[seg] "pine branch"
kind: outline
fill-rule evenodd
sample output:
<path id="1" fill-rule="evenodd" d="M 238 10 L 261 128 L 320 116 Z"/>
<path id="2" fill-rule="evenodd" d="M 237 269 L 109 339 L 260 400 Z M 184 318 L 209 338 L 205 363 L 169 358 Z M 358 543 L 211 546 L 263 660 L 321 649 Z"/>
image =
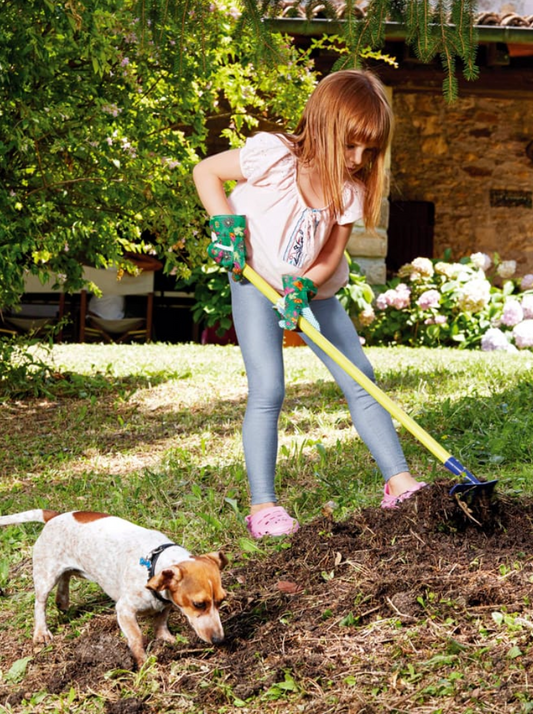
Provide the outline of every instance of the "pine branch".
<path id="1" fill-rule="evenodd" d="M 467 80 L 475 80 L 479 75 L 479 70 L 475 63 L 477 51 L 477 35 L 474 24 L 474 13 L 476 6 L 475 0 L 453 0 L 451 18 L 456 28 L 457 50 L 458 56 L 463 60 L 464 64 L 463 74 Z"/>
<path id="2" fill-rule="evenodd" d="M 340 55 L 333 66 L 332 71 L 356 67 L 360 66 L 360 59 L 365 47 L 370 44 L 370 21 L 367 15 L 362 20 L 357 17 L 356 5 L 354 0 L 346 0 L 342 38 L 346 44 L 347 52 Z"/>
<path id="3" fill-rule="evenodd" d="M 464 77 L 469 80 L 475 80 L 479 73 L 476 64 L 477 36 L 474 25 L 475 0 L 369 0 L 363 18 L 357 0 L 345 0 L 345 10 L 342 25 L 342 38 L 348 51 L 341 54 L 334 66 L 334 70 L 350 66 L 359 66 L 364 51 L 378 49 L 383 45 L 386 22 L 392 17 L 406 25 L 406 42 L 422 62 L 429 63 L 439 54 L 446 76 L 444 81 L 446 98 L 450 101 L 457 95 L 457 82 L 455 76 L 457 56 L 462 60 Z M 165 45 L 166 20 L 170 17 L 180 22 L 180 37 L 176 37 L 175 64 L 177 72 L 181 77 L 189 49 L 187 39 L 194 38 L 200 52 L 203 72 L 207 71 L 209 58 L 208 43 L 210 0 L 134 0 L 140 18 L 143 36 L 148 32 L 161 43 Z M 284 0 L 237 0 L 241 14 L 237 21 L 236 35 L 245 28 L 257 39 L 254 44 L 255 62 L 271 66 L 280 61 L 279 50 L 265 19 L 279 17 L 284 9 Z M 304 3 L 307 22 L 312 22 L 318 10 L 326 18 L 337 19 L 337 4 L 330 0 L 308 0 Z"/>
<path id="4" fill-rule="evenodd" d="M 417 27 L 417 34 L 416 51 L 419 58 L 425 63 L 431 62 L 439 50 L 439 40 L 436 34 L 435 20 L 433 11 L 428 0 L 422 0 L 418 2 Z"/>
<path id="5" fill-rule="evenodd" d="M 455 59 L 456 55 L 453 49 L 453 35 L 454 31 L 448 24 L 441 21 L 441 36 L 442 40 L 441 45 L 442 48 L 440 53 L 442 65 L 445 73 L 445 77 L 443 83 L 443 91 L 445 99 L 449 104 L 457 98 L 458 92 L 458 84 L 455 71 Z"/>
<path id="6" fill-rule="evenodd" d="M 386 22 L 390 14 L 390 0 L 371 0 L 367 9 L 367 15 L 369 19 L 370 45 L 374 48 L 378 48 L 384 45 L 384 34 Z"/>
<path id="7" fill-rule="evenodd" d="M 280 5 L 280 0 L 264 0 L 260 3 L 255 0 L 241 0 L 242 8 L 242 13 L 238 21 L 236 31 L 237 36 L 246 25 L 250 28 L 257 39 L 255 47 L 256 51 L 256 60 L 272 65 L 276 63 L 279 59 L 278 52 L 274 44 L 271 40 L 271 33 L 265 25 L 264 18 L 276 12 Z"/>

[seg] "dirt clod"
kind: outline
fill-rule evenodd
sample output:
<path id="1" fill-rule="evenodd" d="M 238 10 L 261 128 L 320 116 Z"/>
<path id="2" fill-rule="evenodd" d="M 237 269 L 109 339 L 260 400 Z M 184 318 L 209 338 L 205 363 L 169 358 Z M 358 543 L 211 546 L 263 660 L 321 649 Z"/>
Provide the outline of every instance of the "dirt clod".
<path id="1" fill-rule="evenodd" d="M 106 714 L 147 714 L 150 710 L 144 703 L 133 698 L 129 698 L 112 703 L 106 703 Z"/>

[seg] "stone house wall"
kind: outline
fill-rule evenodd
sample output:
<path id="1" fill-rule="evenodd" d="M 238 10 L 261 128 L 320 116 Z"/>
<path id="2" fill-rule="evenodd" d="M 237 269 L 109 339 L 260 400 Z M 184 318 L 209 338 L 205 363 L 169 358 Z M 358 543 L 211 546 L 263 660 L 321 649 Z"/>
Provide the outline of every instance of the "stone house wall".
<path id="1" fill-rule="evenodd" d="M 498 253 L 503 260 L 517 260 L 517 274 L 533 273 L 533 208 L 530 203 L 533 191 L 533 160 L 526 155 L 526 148 L 533 140 L 533 99 L 501 99 L 473 96 L 462 98 L 450 106 L 438 95 L 395 91 L 393 98 L 396 126 L 390 161 L 390 199 L 395 200 L 432 202 L 435 206 L 434 258 L 441 258 L 447 248 L 451 249 L 453 259 L 457 260 L 474 252 Z M 384 283 L 386 274 L 385 261 L 387 249 L 388 202 L 385 198 L 381 223 L 375 236 L 368 235 L 361 224 L 356 225 L 348 246 L 349 252 L 361 266 L 371 283 Z"/>
<path id="2" fill-rule="evenodd" d="M 470 95 L 448 106 L 441 97 L 428 94 L 395 92 L 393 102 L 397 125 L 392 147 L 391 178 L 391 199 L 431 201 L 435 207 L 434 257 L 441 258 L 449 247 L 455 260 L 475 252 L 498 253 L 503 260 L 517 260 L 519 273 L 533 272 L 533 160 L 526 155 L 526 148 L 533 140 L 533 100 L 490 98 Z"/>

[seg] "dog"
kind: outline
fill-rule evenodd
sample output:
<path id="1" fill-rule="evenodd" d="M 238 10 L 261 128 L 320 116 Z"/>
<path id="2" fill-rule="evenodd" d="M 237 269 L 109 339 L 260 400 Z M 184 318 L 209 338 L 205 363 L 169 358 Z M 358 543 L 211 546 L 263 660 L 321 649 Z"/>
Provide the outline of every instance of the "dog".
<path id="1" fill-rule="evenodd" d="M 155 637 L 171 643 L 175 640 L 168 628 L 167 621 L 172 608 L 176 607 L 183 613 L 198 636 L 207 643 L 218 644 L 225 638 L 218 609 L 227 595 L 221 584 L 221 572 L 229 561 L 221 551 L 195 556 L 157 531 L 147 529 L 115 516 L 94 512 L 77 511 L 64 513 L 37 509 L 0 517 L 0 524 L 5 526 L 30 522 L 41 522 L 45 525 L 33 548 L 33 576 L 35 596 L 35 616 L 33 642 L 48 643 L 53 637 L 46 623 L 46 602 L 51 591 L 57 583 L 56 604 L 63 612 L 69 608 L 69 582 L 73 575 L 96 582 L 115 602 L 118 622 L 138 667 L 146 661 L 143 638 L 137 619 L 137 614 L 153 614 Z"/>

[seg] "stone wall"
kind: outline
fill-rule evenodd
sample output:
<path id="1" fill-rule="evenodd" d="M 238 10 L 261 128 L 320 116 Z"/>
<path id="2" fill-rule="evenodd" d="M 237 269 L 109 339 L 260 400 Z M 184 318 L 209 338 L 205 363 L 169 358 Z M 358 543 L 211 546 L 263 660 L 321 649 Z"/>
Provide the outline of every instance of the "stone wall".
<path id="1" fill-rule="evenodd" d="M 373 233 L 367 232 L 362 221 L 355 224 L 347 246 L 347 251 L 359 265 L 366 276 L 369 283 L 374 284 L 383 284 L 386 280 L 386 265 L 385 260 L 387 253 L 387 233 L 389 213 L 389 203 L 386 197 L 382 202 L 382 209 L 380 222 Z"/>
<path id="2" fill-rule="evenodd" d="M 392 149 L 391 178 L 391 199 L 432 201 L 435 205 L 434 257 L 440 258 L 449 247 L 455 260 L 475 252 L 498 253 L 503 260 L 517 260 L 519 273 L 533 272 L 533 208 L 518 204 L 530 198 L 533 191 L 533 160 L 526 155 L 526 146 L 533 141 L 533 100 L 501 99 L 471 96 L 447 106 L 441 96 L 395 91 L 393 103 L 397 123 Z"/>

